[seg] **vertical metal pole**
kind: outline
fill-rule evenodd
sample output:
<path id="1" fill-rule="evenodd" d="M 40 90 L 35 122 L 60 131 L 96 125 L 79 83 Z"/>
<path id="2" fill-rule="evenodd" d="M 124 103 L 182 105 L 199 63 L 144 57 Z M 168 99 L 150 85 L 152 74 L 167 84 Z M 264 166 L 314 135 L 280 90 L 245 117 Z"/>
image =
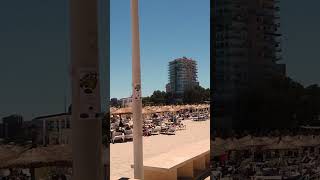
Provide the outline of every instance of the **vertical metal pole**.
<path id="1" fill-rule="evenodd" d="M 43 146 L 45 146 L 46 140 L 46 121 L 44 118 L 43 120 L 42 126 L 43 130 Z"/>
<path id="2" fill-rule="evenodd" d="M 59 131 L 58 130 L 59 136 L 59 144 L 61 144 L 62 135 L 61 126 L 61 120 L 59 117 L 58 121 L 58 125 Z"/>
<path id="3" fill-rule="evenodd" d="M 134 122 L 133 129 L 133 140 L 134 152 L 133 150 L 134 156 L 134 178 L 144 180 L 143 161 L 143 149 L 142 126 L 142 108 L 141 89 L 140 56 L 139 30 L 138 2 L 138 0 L 131 0 L 131 4 L 132 34 L 132 67 L 133 97 L 132 101 L 133 121 Z"/>
<path id="4" fill-rule="evenodd" d="M 70 16 L 71 58 L 72 106 L 72 117 L 71 121 L 72 139 L 73 172 L 72 179 L 75 180 L 102 180 L 103 163 L 102 158 L 102 135 L 101 120 L 98 115 L 101 111 L 100 97 L 99 72 L 98 39 L 98 5 L 97 0 L 69 0 L 70 4 Z"/>
<path id="5" fill-rule="evenodd" d="M 65 124 L 64 126 L 65 128 L 66 129 L 67 129 L 67 125 L 68 117 L 65 117 L 65 122 L 64 120 Z"/>

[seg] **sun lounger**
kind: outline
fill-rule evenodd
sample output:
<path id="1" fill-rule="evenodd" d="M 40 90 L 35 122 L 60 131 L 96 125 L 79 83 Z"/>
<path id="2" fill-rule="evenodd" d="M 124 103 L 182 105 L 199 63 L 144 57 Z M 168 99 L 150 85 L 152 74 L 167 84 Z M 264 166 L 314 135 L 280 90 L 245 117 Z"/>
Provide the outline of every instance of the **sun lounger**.
<path id="1" fill-rule="evenodd" d="M 176 129 L 176 128 L 172 126 L 173 127 L 171 127 L 167 130 L 166 134 L 171 135 L 175 135 Z"/>
<path id="2" fill-rule="evenodd" d="M 182 124 L 180 124 L 177 126 L 177 130 L 186 130 L 186 125 Z"/>
<path id="3" fill-rule="evenodd" d="M 125 130 L 124 136 L 125 134 L 125 140 L 129 140 L 127 139 L 132 140 L 133 138 L 133 134 L 132 129 L 128 130 Z"/>
<path id="4" fill-rule="evenodd" d="M 166 134 L 168 129 L 168 127 L 166 125 L 165 127 L 161 127 L 161 129 L 160 133 L 162 134 Z"/>
<path id="5" fill-rule="evenodd" d="M 125 140 L 125 136 L 124 133 L 115 131 L 112 133 L 112 143 L 113 143 L 117 140 L 121 140 L 123 142 Z"/>
<path id="6" fill-rule="evenodd" d="M 157 127 L 153 128 L 151 134 L 154 135 L 159 135 L 161 130 L 161 127 L 159 126 L 155 126 Z"/>
<path id="7" fill-rule="evenodd" d="M 143 136 L 150 136 L 151 135 L 151 131 L 153 131 L 149 128 L 145 128 L 144 130 L 143 128 Z"/>
<path id="8" fill-rule="evenodd" d="M 200 119 L 196 116 L 190 118 L 194 121 L 198 121 Z"/>

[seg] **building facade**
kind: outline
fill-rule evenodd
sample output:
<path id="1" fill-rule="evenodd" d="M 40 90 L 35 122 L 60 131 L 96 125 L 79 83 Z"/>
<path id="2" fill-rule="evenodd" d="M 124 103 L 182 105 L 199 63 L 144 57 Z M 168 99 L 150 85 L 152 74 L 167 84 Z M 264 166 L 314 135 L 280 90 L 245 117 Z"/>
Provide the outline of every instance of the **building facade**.
<path id="1" fill-rule="evenodd" d="M 23 123 L 23 117 L 20 115 L 12 115 L 2 118 L 2 132 L 3 138 L 15 138 L 19 133 L 21 134 L 22 127 Z"/>
<path id="2" fill-rule="evenodd" d="M 197 65 L 196 61 L 185 57 L 182 57 L 169 62 L 169 82 L 166 86 L 166 91 L 169 92 L 176 94 L 183 94 L 186 89 L 199 85 L 199 84 L 197 80 Z"/>
<path id="3" fill-rule="evenodd" d="M 35 137 L 36 144 L 41 144 L 45 145 L 50 144 L 71 144 L 71 114 L 69 113 L 62 113 L 60 114 L 56 114 L 45 116 L 38 117 L 32 120 L 32 122 L 35 127 L 37 134 L 36 139 Z"/>
<path id="4" fill-rule="evenodd" d="M 216 127 L 232 127 L 232 117 L 225 114 L 229 115 L 233 113 L 227 109 L 232 109 L 233 100 L 236 99 L 237 93 L 241 92 L 256 85 L 256 84 L 277 76 L 285 76 L 285 65 L 278 62 L 281 60 L 281 49 L 280 42 L 281 38 L 280 29 L 279 1 L 273 0 L 216 0 L 211 10 L 212 14 L 211 22 L 213 51 L 212 57 L 213 61 L 213 67 L 212 71 L 215 75 L 213 77 L 213 87 L 215 103 L 215 112 L 223 114 L 223 120 L 217 122 L 224 122 L 221 124 L 211 124 Z"/>
<path id="5" fill-rule="evenodd" d="M 130 107 L 132 103 L 132 97 L 129 97 L 125 98 L 121 98 L 119 101 L 121 105 L 121 107 Z"/>
<path id="6" fill-rule="evenodd" d="M 118 99 L 116 98 L 111 98 L 110 101 L 110 106 L 113 107 L 119 106 L 118 105 Z"/>
<path id="7" fill-rule="evenodd" d="M 3 139 L 4 137 L 4 128 L 3 123 L 0 123 L 0 139 Z"/>

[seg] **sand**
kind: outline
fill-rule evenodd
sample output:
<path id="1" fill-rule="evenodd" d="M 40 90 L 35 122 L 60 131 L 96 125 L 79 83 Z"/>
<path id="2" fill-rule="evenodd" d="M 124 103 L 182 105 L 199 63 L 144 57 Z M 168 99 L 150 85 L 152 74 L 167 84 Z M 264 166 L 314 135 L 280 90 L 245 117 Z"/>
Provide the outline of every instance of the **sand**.
<path id="1" fill-rule="evenodd" d="M 186 130 L 177 131 L 175 135 L 158 135 L 146 137 L 143 138 L 144 159 L 146 159 L 166 152 L 169 150 L 188 144 L 199 141 L 205 140 L 210 138 L 210 120 L 195 122 L 190 120 L 186 120 L 182 122 L 188 126 Z M 110 173 L 111 180 L 115 180 L 124 177 L 129 178 L 133 178 L 133 170 L 130 165 L 133 164 L 133 146 L 132 142 L 126 142 L 122 143 L 110 144 L 110 165 L 111 175 Z"/>

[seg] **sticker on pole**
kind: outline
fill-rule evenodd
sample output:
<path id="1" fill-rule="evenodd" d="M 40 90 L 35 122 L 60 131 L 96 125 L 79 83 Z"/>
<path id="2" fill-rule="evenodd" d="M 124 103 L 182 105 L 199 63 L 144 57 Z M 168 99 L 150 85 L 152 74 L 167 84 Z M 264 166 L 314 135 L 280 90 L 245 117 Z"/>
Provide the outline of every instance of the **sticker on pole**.
<path id="1" fill-rule="evenodd" d="M 80 119 L 90 119 L 97 118 L 97 114 L 98 115 L 100 110 L 99 105 L 100 100 L 99 102 L 98 79 L 98 74 L 96 69 L 92 68 L 88 68 L 84 69 L 81 69 L 80 72 L 79 84 L 80 92 Z"/>
<path id="2" fill-rule="evenodd" d="M 139 84 L 135 84 L 134 87 L 133 96 L 133 100 L 140 100 L 141 98 L 141 85 Z"/>

